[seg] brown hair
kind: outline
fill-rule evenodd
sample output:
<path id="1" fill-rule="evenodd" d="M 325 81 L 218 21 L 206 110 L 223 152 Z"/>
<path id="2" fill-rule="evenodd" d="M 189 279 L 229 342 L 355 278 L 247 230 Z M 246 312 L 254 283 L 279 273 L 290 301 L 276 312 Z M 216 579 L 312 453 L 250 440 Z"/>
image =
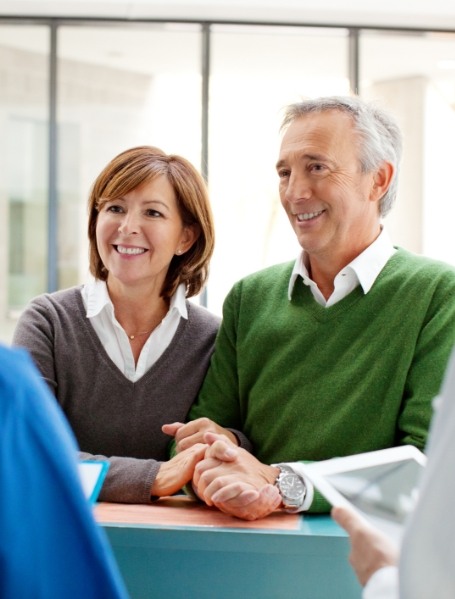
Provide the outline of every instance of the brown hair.
<path id="1" fill-rule="evenodd" d="M 214 223 L 206 185 L 203 178 L 189 161 L 179 155 L 168 155 L 158 148 L 150 146 L 140 146 L 124 151 L 114 158 L 102 171 L 94 182 L 88 201 L 88 211 L 89 265 L 91 274 L 98 279 L 106 281 L 108 272 L 101 260 L 96 241 L 96 226 L 101 200 L 114 199 L 122 196 L 160 175 L 165 175 L 173 188 L 176 195 L 178 209 L 184 226 L 194 226 L 197 237 L 192 247 L 184 254 L 173 256 L 160 294 L 167 299 L 172 296 L 180 283 L 184 283 L 186 288 L 186 297 L 192 297 L 201 291 L 208 277 L 209 263 L 214 247 Z"/>

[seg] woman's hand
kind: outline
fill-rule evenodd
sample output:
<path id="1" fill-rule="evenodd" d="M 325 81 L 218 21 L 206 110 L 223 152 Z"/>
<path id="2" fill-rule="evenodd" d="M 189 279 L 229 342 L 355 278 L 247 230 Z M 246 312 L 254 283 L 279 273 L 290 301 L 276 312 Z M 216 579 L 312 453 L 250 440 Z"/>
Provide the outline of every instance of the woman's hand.
<path id="1" fill-rule="evenodd" d="M 168 461 L 162 463 L 151 489 L 151 496 L 166 496 L 174 494 L 192 479 L 196 464 L 204 457 L 207 445 L 198 443 L 186 450 L 179 453 Z"/>
<path id="2" fill-rule="evenodd" d="M 234 445 L 238 446 L 238 441 L 236 436 L 230 431 L 220 426 L 208 418 L 200 418 L 185 424 L 177 422 L 163 425 L 161 430 L 166 434 L 174 437 L 176 442 L 176 452 L 182 452 L 196 444 L 200 444 L 204 443 L 204 435 L 208 432 L 226 436 Z"/>

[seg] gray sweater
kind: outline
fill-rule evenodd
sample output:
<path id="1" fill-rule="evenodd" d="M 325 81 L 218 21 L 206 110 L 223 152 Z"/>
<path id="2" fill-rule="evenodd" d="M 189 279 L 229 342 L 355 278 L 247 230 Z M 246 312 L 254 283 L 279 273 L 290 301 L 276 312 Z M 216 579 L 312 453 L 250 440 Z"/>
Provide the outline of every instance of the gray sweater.
<path id="1" fill-rule="evenodd" d="M 27 348 L 65 413 L 78 441 L 84 459 L 109 457 L 110 468 L 100 495 L 100 501 L 132 503 L 149 503 L 151 486 L 159 469 L 160 462 L 168 459 L 168 445 L 171 439 L 161 432 L 162 424 L 177 421 L 184 422 L 188 411 L 196 397 L 209 364 L 220 319 L 204 308 L 187 301 L 188 320 L 181 319 L 176 333 L 169 346 L 155 364 L 136 382 L 130 382 L 109 358 L 85 313 L 80 286 L 40 296 L 31 301 L 19 320 L 12 343 Z"/>

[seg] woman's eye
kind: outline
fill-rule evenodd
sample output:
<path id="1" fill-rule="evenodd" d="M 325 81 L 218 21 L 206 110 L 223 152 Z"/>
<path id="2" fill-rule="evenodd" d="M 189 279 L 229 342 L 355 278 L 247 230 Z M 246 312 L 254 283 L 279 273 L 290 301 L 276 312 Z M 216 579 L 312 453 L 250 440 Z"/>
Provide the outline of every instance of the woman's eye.
<path id="1" fill-rule="evenodd" d="M 119 213 L 123 212 L 123 208 L 121 206 L 117 205 L 110 205 L 106 206 L 106 211 L 109 212 L 115 213 Z"/>
<path id="2" fill-rule="evenodd" d="M 162 215 L 160 212 L 152 209 L 148 209 L 146 212 L 146 215 L 150 217 L 155 217 L 153 218 L 161 217 Z"/>

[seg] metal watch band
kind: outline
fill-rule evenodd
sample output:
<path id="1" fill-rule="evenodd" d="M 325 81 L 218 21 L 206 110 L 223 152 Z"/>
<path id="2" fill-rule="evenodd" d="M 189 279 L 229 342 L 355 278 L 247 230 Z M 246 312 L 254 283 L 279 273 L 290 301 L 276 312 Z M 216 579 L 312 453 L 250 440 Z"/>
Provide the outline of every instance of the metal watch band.
<path id="1" fill-rule="evenodd" d="M 300 510 L 305 500 L 306 494 L 306 486 L 302 477 L 296 473 L 295 473 L 293 469 L 285 464 L 273 464 L 273 466 L 278 468 L 280 472 L 275 480 L 275 484 L 279 490 L 281 495 L 284 509 L 290 513 L 296 513 Z M 281 484 L 286 475 L 289 475 L 298 481 L 298 483 L 302 488 L 299 496 L 293 496 L 291 493 L 288 497 L 286 494 L 286 490 L 282 488 Z"/>

